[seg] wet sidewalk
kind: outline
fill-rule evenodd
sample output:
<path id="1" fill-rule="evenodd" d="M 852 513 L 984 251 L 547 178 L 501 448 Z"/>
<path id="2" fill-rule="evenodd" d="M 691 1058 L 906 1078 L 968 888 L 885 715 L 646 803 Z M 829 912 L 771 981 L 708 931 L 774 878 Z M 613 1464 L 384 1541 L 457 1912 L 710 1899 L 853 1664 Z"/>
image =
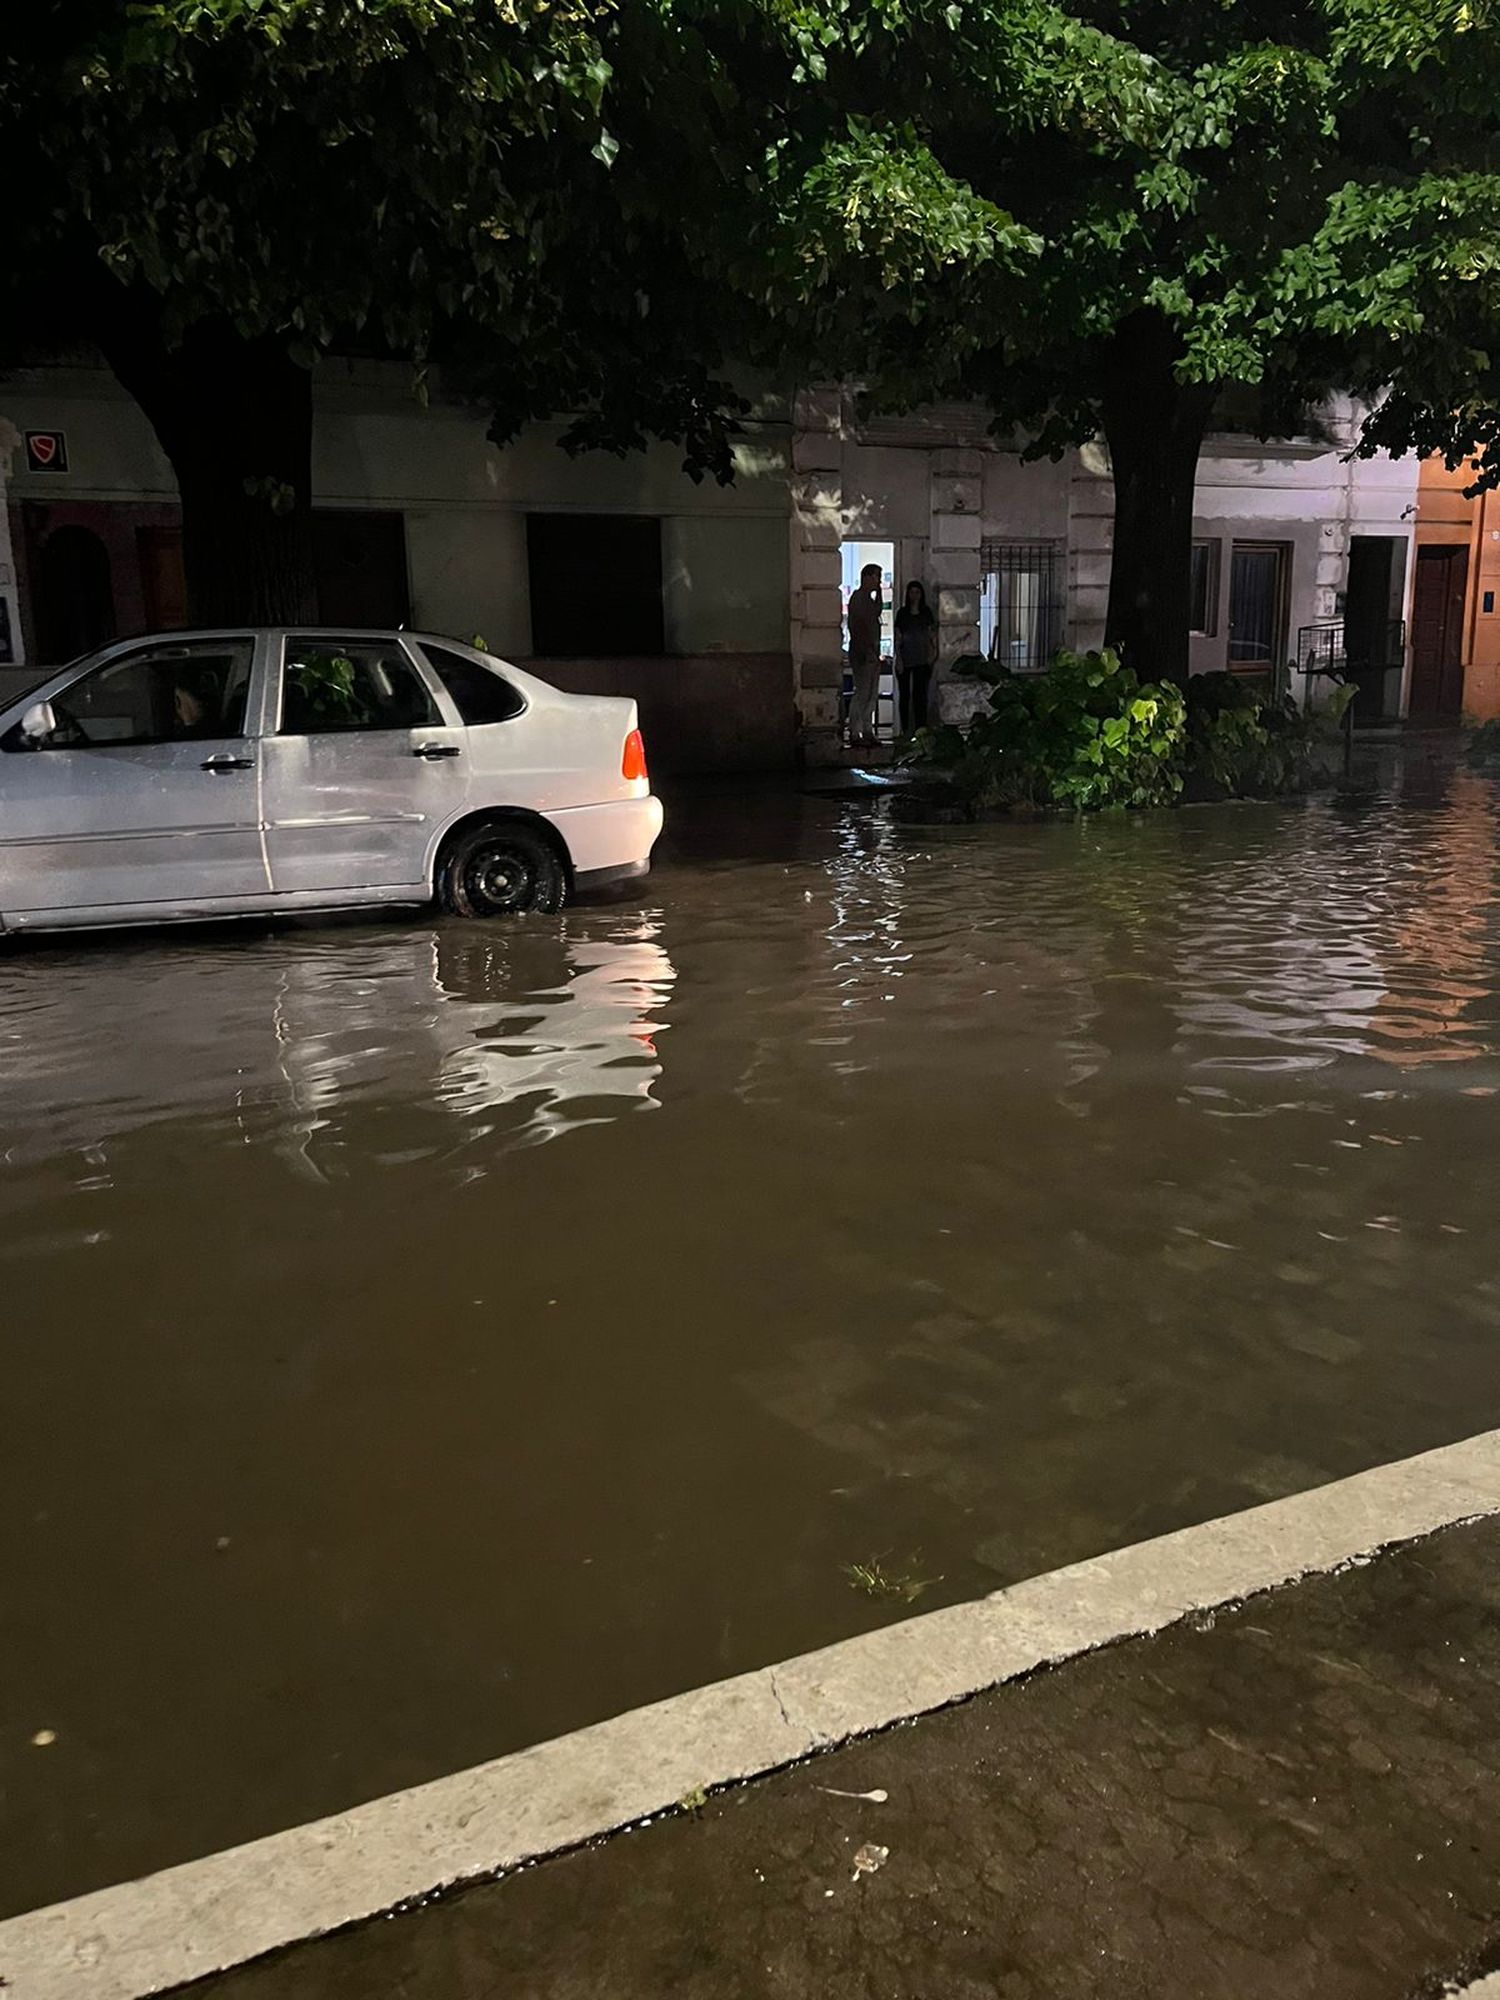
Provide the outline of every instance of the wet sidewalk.
<path id="1" fill-rule="evenodd" d="M 374 1922 L 187 1989 L 203 2000 L 641 2000 L 833 1995 L 890 2000 L 1424 2000 L 1500 1965 L 1500 1521 L 1455 1528 L 1337 1575 L 1315 1578 L 1151 1639 L 1131 1640 L 710 1800 L 705 1806 L 392 1919 Z"/>

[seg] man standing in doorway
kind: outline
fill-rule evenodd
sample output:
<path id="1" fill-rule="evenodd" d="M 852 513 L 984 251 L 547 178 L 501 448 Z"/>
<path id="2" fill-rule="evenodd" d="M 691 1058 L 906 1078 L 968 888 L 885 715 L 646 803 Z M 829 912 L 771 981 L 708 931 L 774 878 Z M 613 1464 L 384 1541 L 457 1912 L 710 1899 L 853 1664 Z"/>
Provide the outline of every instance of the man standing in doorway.
<path id="1" fill-rule="evenodd" d="M 850 596 L 846 610 L 853 692 L 849 715 L 849 742 L 852 747 L 873 744 L 880 666 L 881 619 L 883 607 L 881 567 L 874 563 L 863 566 L 859 586 Z"/>

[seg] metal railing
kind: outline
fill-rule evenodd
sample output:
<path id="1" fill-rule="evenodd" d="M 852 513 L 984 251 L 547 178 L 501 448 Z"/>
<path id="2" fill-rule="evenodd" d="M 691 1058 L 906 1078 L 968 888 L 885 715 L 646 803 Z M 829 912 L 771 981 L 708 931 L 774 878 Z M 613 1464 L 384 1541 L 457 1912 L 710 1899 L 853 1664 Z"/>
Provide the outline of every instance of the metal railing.
<path id="1" fill-rule="evenodd" d="M 1322 622 L 1299 629 L 1292 669 L 1303 676 L 1310 695 L 1312 681 L 1321 677 L 1354 690 L 1343 713 L 1346 773 L 1352 764 L 1356 710 L 1361 711 L 1359 719 L 1379 717 L 1384 711 L 1385 677 L 1404 666 L 1406 628 L 1403 620 L 1384 621 L 1369 628 L 1369 636 L 1349 648 L 1346 620 Z"/>
<path id="2" fill-rule="evenodd" d="M 1403 666 L 1406 633 L 1404 620 L 1388 620 L 1371 628 L 1367 639 L 1356 639 L 1354 650 L 1349 650 L 1346 620 L 1320 622 L 1299 628 L 1295 659 L 1295 670 L 1309 676 L 1322 675 L 1341 680 L 1364 673 L 1385 672 Z"/>

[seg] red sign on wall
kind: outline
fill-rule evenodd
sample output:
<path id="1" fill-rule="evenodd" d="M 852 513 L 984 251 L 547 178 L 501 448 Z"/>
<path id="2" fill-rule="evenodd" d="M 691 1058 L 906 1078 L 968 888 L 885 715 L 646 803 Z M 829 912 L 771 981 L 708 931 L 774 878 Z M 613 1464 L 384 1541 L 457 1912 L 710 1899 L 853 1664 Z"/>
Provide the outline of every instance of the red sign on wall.
<path id="1" fill-rule="evenodd" d="M 65 473 L 68 469 L 65 432 L 53 430 L 27 430 L 24 434 L 27 471 Z"/>

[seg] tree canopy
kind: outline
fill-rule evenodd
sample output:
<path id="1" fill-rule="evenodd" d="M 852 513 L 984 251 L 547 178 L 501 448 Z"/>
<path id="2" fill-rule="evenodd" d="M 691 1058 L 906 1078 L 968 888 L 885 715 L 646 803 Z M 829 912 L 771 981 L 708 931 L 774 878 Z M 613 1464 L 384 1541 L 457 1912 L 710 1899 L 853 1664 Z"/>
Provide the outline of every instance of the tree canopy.
<path id="1" fill-rule="evenodd" d="M 309 365 L 330 348 L 427 358 L 442 326 L 459 313 L 490 326 L 518 352 L 558 334 L 547 291 L 529 278 L 566 231 L 569 204 L 590 165 L 606 181 L 608 142 L 601 111 L 608 73 L 589 6 L 518 0 L 480 6 L 426 0 L 160 0 L 133 7 L 79 0 L 48 12 L 41 33 L 0 67 L 0 167 L 18 199 L 4 322 L 27 347 L 98 345 L 149 414 L 179 477 L 190 590 L 200 617 L 311 609 L 305 535 L 310 445 Z"/>
<path id="2" fill-rule="evenodd" d="M 1035 235 L 1039 251 L 1020 293 L 984 258 L 973 262 L 961 320 L 933 327 L 929 314 L 870 357 L 875 395 L 899 403 L 931 394 L 973 393 L 1039 455 L 1105 436 L 1116 479 L 1116 537 L 1108 635 L 1143 671 L 1179 678 L 1186 672 L 1193 479 L 1204 435 L 1233 391 L 1234 423 L 1273 437 L 1296 430 L 1309 401 L 1335 385 L 1385 400 L 1368 433 L 1368 448 L 1406 443 L 1462 453 L 1478 435 L 1500 443 L 1488 357 L 1500 210 L 1496 165 L 1500 36 L 1490 4 L 1445 0 L 1077 0 L 1066 18 L 1005 4 L 889 7 L 851 0 L 829 69 L 832 88 L 856 110 L 896 103 L 946 179 L 1006 212 Z M 1032 15 L 1031 46 L 1089 53 L 1081 84 L 1056 89 L 1046 115 L 1028 123 L 1025 102 L 993 115 L 1019 12 Z"/>
<path id="3" fill-rule="evenodd" d="M 23 193 L 0 286 L 0 319 L 17 351 L 97 344 L 150 416 L 178 475 L 195 616 L 301 615 L 309 610 L 310 368 L 331 350 L 437 361 L 488 405 L 499 440 L 537 416 L 564 415 L 572 445 L 626 449 L 652 435 L 679 439 L 692 469 L 729 476 L 741 364 L 780 377 L 854 378 L 887 403 L 974 394 L 1038 453 L 1104 434 L 1115 464 L 1118 522 L 1109 636 L 1153 676 L 1185 672 L 1193 474 L 1205 432 L 1232 389 L 1268 436 L 1291 428 L 1310 395 L 1334 383 L 1385 397 L 1366 443 L 1488 453 L 1485 475 L 1500 478 L 1500 358 L 1493 357 L 1500 48 L 1491 0 L 670 0 L 94 0 L 66 0 L 0 59 L 0 173 Z"/>
<path id="4" fill-rule="evenodd" d="M 178 476 L 194 616 L 298 615 L 309 610 L 310 368 L 328 351 L 436 359 L 490 408 L 500 441 L 534 416 L 565 415 L 568 444 L 623 449 L 657 435 L 681 441 L 689 468 L 728 477 L 738 403 L 731 370 L 748 363 L 780 376 L 872 371 L 921 323 L 932 350 L 963 341 L 976 272 L 1001 296 L 1031 281 L 1042 246 L 1035 231 L 937 161 L 912 105 L 835 86 L 846 56 L 889 36 L 886 16 L 796 0 L 142 0 L 72 0 L 47 12 L 38 36 L 0 56 L 0 170 L 25 196 L 0 286 L 12 354 L 97 345 L 149 415 Z M 1084 129 L 1108 97 L 1103 39 L 1040 0 L 983 7 L 971 34 L 1001 147 L 1061 116 Z M 1125 51 L 1116 122 L 1153 95 L 1141 63 Z"/>

